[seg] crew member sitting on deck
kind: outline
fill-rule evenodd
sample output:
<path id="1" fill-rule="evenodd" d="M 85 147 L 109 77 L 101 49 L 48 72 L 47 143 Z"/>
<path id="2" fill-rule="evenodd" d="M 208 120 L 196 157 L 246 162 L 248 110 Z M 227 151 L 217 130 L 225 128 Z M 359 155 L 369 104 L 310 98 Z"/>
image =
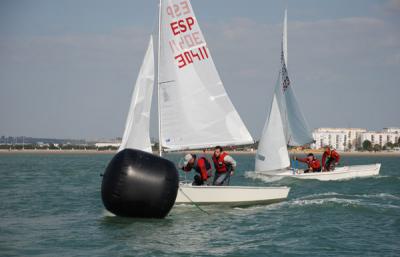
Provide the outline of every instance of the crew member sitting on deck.
<path id="1" fill-rule="evenodd" d="M 194 176 L 194 180 L 192 184 L 193 185 L 202 185 L 206 184 L 209 177 L 210 177 L 211 171 L 211 165 L 209 161 L 206 157 L 201 157 L 197 159 L 196 155 L 194 154 L 186 154 L 184 158 L 182 167 L 181 167 L 183 171 L 188 172 L 190 172 L 193 168 L 197 173 L 199 173 Z"/>
<path id="2" fill-rule="evenodd" d="M 304 173 L 315 172 L 320 172 L 321 170 L 321 165 L 318 159 L 316 159 L 314 155 L 311 153 L 310 152 L 307 156 L 307 158 L 297 158 L 295 155 L 294 159 L 307 164 L 308 165 L 308 169 L 304 170 Z"/>
<path id="3" fill-rule="evenodd" d="M 323 171 L 332 171 L 334 170 L 336 165 L 338 164 L 340 159 L 340 155 L 336 152 L 336 150 L 330 148 L 330 146 L 325 146 L 325 150 L 322 156 L 322 159 Z"/>
<path id="4" fill-rule="evenodd" d="M 225 152 L 223 152 L 222 146 L 218 146 L 214 148 L 214 153 L 212 157 L 215 169 L 215 172 L 213 184 L 216 185 L 224 185 L 229 183 L 229 179 L 233 174 L 236 167 L 236 161 L 229 155 Z"/>

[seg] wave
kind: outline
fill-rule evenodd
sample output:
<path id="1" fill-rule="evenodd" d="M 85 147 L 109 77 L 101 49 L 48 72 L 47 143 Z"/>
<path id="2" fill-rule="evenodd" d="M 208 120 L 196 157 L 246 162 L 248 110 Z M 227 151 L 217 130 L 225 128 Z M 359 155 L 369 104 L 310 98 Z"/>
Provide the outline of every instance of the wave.
<path id="1" fill-rule="evenodd" d="M 183 203 L 178 203 L 180 204 L 175 204 L 174 207 L 193 207 L 194 205 L 195 204 L 191 204 L 187 203 L 189 204 Z"/>
<path id="2" fill-rule="evenodd" d="M 306 199 L 322 197 L 333 196 L 345 196 L 336 192 L 326 192 L 324 193 L 320 193 L 308 195 L 302 197 L 296 198 L 299 199 Z"/>
<path id="3" fill-rule="evenodd" d="M 112 213 L 107 210 L 104 209 L 102 214 L 103 214 L 104 217 L 115 217 L 116 215 Z"/>
<path id="4" fill-rule="evenodd" d="M 319 199 L 321 198 L 313 199 L 295 199 L 293 200 L 288 202 L 289 207 L 290 206 L 301 206 L 314 205 L 335 204 L 339 204 L 344 206 L 355 205 L 361 205 L 361 201 L 357 199 L 348 199 L 333 197 L 331 198 L 325 198 Z"/>
<path id="5" fill-rule="evenodd" d="M 349 198 L 344 197 L 358 197 L 355 195 L 342 195 L 334 193 L 334 194 L 331 193 L 321 194 L 321 195 L 328 196 L 335 196 L 335 197 L 311 199 L 306 197 L 290 200 L 292 201 L 285 202 L 289 208 L 292 207 L 319 205 L 339 205 L 345 207 L 368 208 L 372 208 L 377 210 L 384 209 L 400 209 L 400 205 L 394 205 L 396 204 L 373 202 L 367 200 L 373 198 L 380 199 L 385 199 L 389 198 L 398 200 L 400 197 L 395 196 L 388 194 L 383 193 L 374 195 L 358 195 L 359 199 Z"/>
<path id="6" fill-rule="evenodd" d="M 353 195 L 351 196 L 366 198 L 370 198 L 387 199 L 400 200 L 400 196 L 393 195 L 388 193 L 380 193 L 376 194 L 367 194 L 357 195 Z"/>
<path id="7" fill-rule="evenodd" d="M 293 208 L 311 206 L 336 205 L 347 207 L 363 208 L 382 209 L 400 209 L 400 205 L 398 205 L 391 203 L 382 203 L 370 201 L 374 199 L 379 200 L 386 200 L 390 199 L 395 200 L 400 200 L 400 196 L 398 196 L 386 193 L 373 194 L 353 195 L 340 194 L 336 192 L 327 192 L 321 193 L 313 194 L 289 200 L 274 204 L 263 206 L 256 206 L 243 208 L 241 207 L 232 208 L 235 210 L 240 211 L 242 215 L 246 215 L 250 212 L 266 211 L 270 211 L 282 209 L 287 208 Z"/>
<path id="8" fill-rule="evenodd" d="M 243 207 L 234 207 L 231 209 L 236 210 L 241 210 L 245 211 L 260 210 L 262 209 L 267 210 L 278 209 L 287 202 L 283 201 L 283 202 L 274 203 L 266 205 L 258 205 Z"/>
<path id="9" fill-rule="evenodd" d="M 280 210 L 288 208 L 296 208 L 300 207 L 313 206 L 332 205 L 332 204 L 344 206 L 346 207 L 351 206 L 363 206 L 362 201 L 357 199 L 348 199 L 333 197 L 328 198 L 304 199 L 300 198 L 278 203 L 265 206 L 256 206 L 245 208 L 237 207 L 233 209 L 237 211 L 241 211 L 241 213 L 237 213 L 237 215 L 247 215 L 250 213 L 256 212 L 269 211 Z"/>
<path id="10" fill-rule="evenodd" d="M 387 193 L 367 194 L 340 194 L 336 192 L 326 192 L 324 193 L 320 193 L 308 195 L 302 197 L 296 198 L 299 200 L 306 199 L 310 199 L 324 197 L 329 197 L 331 196 L 340 197 L 344 199 L 351 199 L 355 198 L 368 199 L 381 199 L 385 200 L 389 199 L 396 200 L 400 200 L 400 196 L 394 195 Z"/>

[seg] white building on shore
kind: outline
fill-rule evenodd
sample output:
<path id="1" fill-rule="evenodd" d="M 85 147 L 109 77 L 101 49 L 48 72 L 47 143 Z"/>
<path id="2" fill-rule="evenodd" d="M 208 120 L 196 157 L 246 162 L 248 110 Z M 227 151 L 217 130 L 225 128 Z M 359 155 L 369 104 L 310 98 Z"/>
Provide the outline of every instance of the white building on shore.
<path id="1" fill-rule="evenodd" d="M 390 128 L 385 128 L 382 130 L 383 132 L 394 133 L 400 134 L 400 128 L 392 127 L 388 127 Z"/>
<path id="2" fill-rule="evenodd" d="M 118 137 L 117 139 L 105 140 L 100 140 L 96 142 L 95 143 L 95 147 L 98 148 L 116 147 L 118 148 L 121 144 L 121 141 Z"/>
<path id="3" fill-rule="evenodd" d="M 121 143 L 111 142 L 97 142 L 99 143 L 95 143 L 95 147 L 97 148 L 110 147 L 118 147 L 122 144 Z"/>
<path id="4" fill-rule="evenodd" d="M 312 146 L 315 149 L 319 149 L 325 146 L 325 145 L 329 145 L 340 151 L 349 150 L 355 149 L 358 143 L 358 139 L 362 133 L 366 132 L 366 129 L 358 128 L 319 128 L 314 130 L 313 135 L 315 142 Z"/>
<path id="5" fill-rule="evenodd" d="M 376 145 L 380 145 L 381 147 L 385 146 L 388 142 L 394 144 L 399 142 L 400 134 L 400 128 L 385 128 L 381 131 L 370 131 L 363 133 L 362 134 L 359 141 L 360 145 L 366 140 L 370 141 L 374 147 L 375 144 Z"/>
<path id="6" fill-rule="evenodd" d="M 325 145 L 329 145 L 340 151 L 354 150 L 362 146 L 362 143 L 366 140 L 371 141 L 372 145 L 378 144 L 382 147 L 386 145 L 389 141 L 394 144 L 399 142 L 400 134 L 400 128 L 390 127 L 392 128 L 385 128 L 381 131 L 367 131 L 366 129 L 358 128 L 319 128 L 314 130 L 313 135 L 315 143 L 310 146 L 315 149 L 319 149 L 325 146 Z"/>

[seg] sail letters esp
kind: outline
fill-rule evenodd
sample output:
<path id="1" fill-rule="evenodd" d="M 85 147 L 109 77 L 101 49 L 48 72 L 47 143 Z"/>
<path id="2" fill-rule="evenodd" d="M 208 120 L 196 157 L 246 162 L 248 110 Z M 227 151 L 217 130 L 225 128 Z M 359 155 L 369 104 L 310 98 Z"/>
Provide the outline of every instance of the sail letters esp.
<path id="1" fill-rule="evenodd" d="M 166 7 L 166 12 L 172 21 L 170 24 L 170 31 L 173 36 L 169 43 L 169 45 L 179 68 L 183 68 L 188 65 L 196 61 L 200 61 L 208 58 L 209 57 L 206 45 L 201 33 L 198 25 L 188 1 L 182 1 L 178 3 L 170 5 Z"/>

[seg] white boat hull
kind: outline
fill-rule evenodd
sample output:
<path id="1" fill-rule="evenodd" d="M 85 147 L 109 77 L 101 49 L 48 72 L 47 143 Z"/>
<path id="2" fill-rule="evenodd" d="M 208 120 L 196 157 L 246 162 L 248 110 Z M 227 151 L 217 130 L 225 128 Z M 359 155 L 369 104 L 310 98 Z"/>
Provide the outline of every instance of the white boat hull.
<path id="1" fill-rule="evenodd" d="M 282 201 L 287 198 L 290 188 L 288 187 L 258 187 L 236 186 L 193 186 L 189 184 L 180 184 L 175 204 L 192 204 L 194 203 L 199 205 L 212 204 L 235 206 L 241 206 L 263 204 L 267 204 Z"/>
<path id="2" fill-rule="evenodd" d="M 378 164 L 364 165 L 356 165 L 350 166 L 338 167 L 333 171 L 326 172 L 304 173 L 292 170 L 287 170 L 279 172 L 272 174 L 268 172 L 258 172 L 256 173 L 271 176 L 291 177 L 301 179 L 314 179 L 324 181 L 339 180 L 343 180 L 361 177 L 366 177 L 379 175 L 381 164 L 377 163 Z"/>

